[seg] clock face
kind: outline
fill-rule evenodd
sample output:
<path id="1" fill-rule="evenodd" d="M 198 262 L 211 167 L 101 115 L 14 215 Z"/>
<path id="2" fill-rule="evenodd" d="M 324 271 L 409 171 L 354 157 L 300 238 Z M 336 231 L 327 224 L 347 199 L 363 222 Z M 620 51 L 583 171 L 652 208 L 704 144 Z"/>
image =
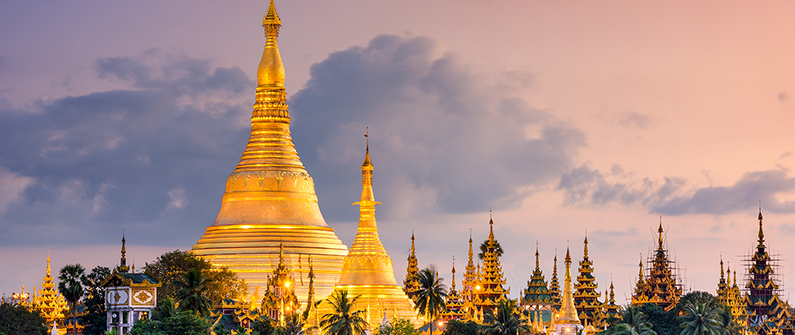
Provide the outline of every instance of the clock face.
<path id="1" fill-rule="evenodd" d="M 108 291 L 106 298 L 107 303 L 112 305 L 123 304 L 127 303 L 128 297 L 127 292 L 125 291 L 118 290 L 114 291 Z"/>

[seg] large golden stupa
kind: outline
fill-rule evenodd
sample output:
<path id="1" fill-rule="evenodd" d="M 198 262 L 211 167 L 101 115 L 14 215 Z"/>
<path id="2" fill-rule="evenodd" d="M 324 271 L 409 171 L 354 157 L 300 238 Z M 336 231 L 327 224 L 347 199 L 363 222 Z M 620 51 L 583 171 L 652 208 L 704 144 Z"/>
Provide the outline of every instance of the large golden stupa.
<path id="1" fill-rule="evenodd" d="M 341 264 L 348 250 L 325 221 L 320 211 L 312 178 L 302 164 L 292 141 L 290 130 L 290 121 L 284 83 L 285 74 L 277 43 L 281 22 L 272 0 L 263 19 L 266 41 L 257 76 L 256 101 L 251 119 L 252 127 L 249 141 L 235 170 L 228 178 L 220 210 L 215 221 L 193 247 L 192 252 L 218 266 L 226 266 L 249 284 L 251 297 L 258 301 L 267 284 L 267 278 L 279 262 L 280 244 L 284 246 L 285 263 L 291 268 L 296 278 L 295 292 L 301 302 L 306 299 L 309 288 L 309 267 L 308 258 L 311 254 L 315 277 L 314 284 L 318 297 L 327 295 L 340 277 Z"/>
<path id="2" fill-rule="evenodd" d="M 353 204 L 359 205 L 360 211 L 358 230 L 349 252 L 344 260 L 342 274 L 335 289 L 346 289 L 349 296 L 359 296 L 353 309 L 366 311 L 366 317 L 372 332 L 377 332 L 379 326 L 385 317 L 391 321 L 397 318 L 407 319 L 416 327 L 422 326 L 421 321 L 414 310 L 414 303 L 397 283 L 395 277 L 391 259 L 386 252 L 379 237 L 375 215 L 375 205 L 380 203 L 375 201 L 372 184 L 374 168 L 370 160 L 368 143 L 365 157 L 362 167 L 362 179 L 363 189 L 360 201 Z M 328 304 L 320 304 L 320 316 L 330 312 Z"/>

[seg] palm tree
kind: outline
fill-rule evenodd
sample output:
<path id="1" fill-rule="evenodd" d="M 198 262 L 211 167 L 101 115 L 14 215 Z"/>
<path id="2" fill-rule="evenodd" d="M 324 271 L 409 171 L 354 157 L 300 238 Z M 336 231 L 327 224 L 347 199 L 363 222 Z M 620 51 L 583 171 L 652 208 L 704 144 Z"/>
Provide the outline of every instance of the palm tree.
<path id="1" fill-rule="evenodd" d="M 525 329 L 524 321 L 520 319 L 518 313 L 516 313 L 516 300 L 503 299 L 499 303 L 496 309 L 496 314 L 491 322 L 483 326 L 484 333 L 495 335 L 511 335 L 516 334 L 520 331 L 526 330 Z"/>
<path id="2" fill-rule="evenodd" d="M 364 333 L 368 327 L 368 323 L 364 316 L 365 311 L 361 310 L 353 311 L 353 307 L 359 296 L 348 299 L 348 291 L 345 289 L 335 289 L 329 297 L 323 301 L 330 304 L 332 312 L 326 314 L 321 317 L 320 327 L 324 330 L 324 335 L 358 335 Z"/>
<path id="3" fill-rule="evenodd" d="M 67 265 L 61 268 L 59 278 L 60 282 L 58 287 L 60 292 L 71 307 L 73 314 L 74 329 L 72 334 L 76 334 L 77 327 L 76 310 L 76 305 L 84 293 L 81 280 L 85 273 L 85 269 L 79 264 L 74 264 L 70 265 Z"/>
<path id="4" fill-rule="evenodd" d="M 204 276 L 199 269 L 193 268 L 183 275 L 182 280 L 177 282 L 178 292 L 177 291 L 179 311 L 184 311 L 189 310 L 195 312 L 197 317 L 209 315 L 211 305 L 211 301 L 207 298 L 205 294 L 208 289 L 207 285 L 211 282 L 211 278 Z"/>
<path id="5" fill-rule="evenodd" d="M 433 323 L 437 316 L 446 309 L 445 299 L 447 296 L 445 285 L 441 283 L 442 279 L 438 275 L 438 271 L 432 266 L 418 272 L 417 277 L 420 287 L 417 296 L 417 303 L 415 307 L 421 315 L 425 315 L 429 323 L 430 335 L 432 335 Z"/>
<path id="6" fill-rule="evenodd" d="M 480 251 L 478 254 L 478 259 L 483 260 L 485 256 L 485 254 L 488 249 L 488 240 L 484 240 L 479 247 Z M 503 255 L 503 250 L 501 246 L 497 240 L 495 238 L 494 245 L 494 250 L 499 258 Z"/>
<path id="7" fill-rule="evenodd" d="M 300 313 L 291 313 L 286 316 L 286 321 L 285 325 L 284 330 L 285 335 L 304 335 L 305 333 L 303 329 L 305 323 Z"/>
<path id="8" fill-rule="evenodd" d="M 159 301 L 156 308 L 152 311 L 152 319 L 159 321 L 161 321 L 166 318 L 171 317 L 177 314 L 177 310 L 176 305 L 173 299 L 169 297 L 167 297 Z"/>
<path id="9" fill-rule="evenodd" d="M 717 313 L 717 319 L 719 324 L 718 328 L 721 335 L 733 335 L 741 333 L 741 329 L 734 321 L 729 308 L 725 307 Z"/>
<path id="10" fill-rule="evenodd" d="M 627 324 L 631 328 L 639 332 L 643 329 L 649 328 L 653 327 L 651 323 L 647 321 L 648 319 L 647 315 L 643 313 L 639 307 L 634 307 L 630 306 L 625 309 L 623 316 L 623 323 Z"/>
<path id="11" fill-rule="evenodd" d="M 706 304 L 700 301 L 697 301 L 693 304 L 687 304 L 684 306 L 685 316 L 681 316 L 679 319 L 683 321 L 681 325 L 683 329 L 680 333 L 680 335 L 720 335 L 719 326 L 720 328 L 720 323 L 717 318 L 720 307 L 711 308 Z"/>
<path id="12" fill-rule="evenodd" d="M 627 323 L 620 323 L 616 325 L 610 333 L 612 335 L 657 335 L 657 333 L 650 328 L 646 327 L 637 327 Z"/>

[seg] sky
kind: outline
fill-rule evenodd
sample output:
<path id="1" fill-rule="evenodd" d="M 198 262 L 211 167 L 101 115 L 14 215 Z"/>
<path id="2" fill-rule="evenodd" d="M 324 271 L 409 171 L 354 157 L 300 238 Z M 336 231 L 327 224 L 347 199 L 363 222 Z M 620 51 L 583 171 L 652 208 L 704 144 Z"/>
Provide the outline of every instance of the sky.
<path id="1" fill-rule="evenodd" d="M 669 251 L 685 290 L 716 291 L 721 257 L 743 279 L 744 260 L 756 243 L 758 205 L 762 202 L 766 243 L 777 257 L 783 294 L 788 300 L 795 285 L 795 245 L 788 243 L 795 235 L 795 25 L 795 2 L 671 1 L 657 3 L 624 1 L 443 0 L 369 1 L 276 0 L 283 25 L 278 43 L 285 67 L 293 137 L 301 159 L 314 179 L 323 217 L 347 246 L 355 236 L 360 179 L 365 129 L 369 127 L 380 233 L 399 282 L 403 279 L 413 229 L 420 266 L 436 265 L 449 285 L 453 257 L 460 277 L 465 264 L 470 231 L 476 244 L 487 238 L 490 207 L 496 236 L 505 251 L 503 267 L 512 298 L 519 295 L 535 266 L 534 253 L 538 246 L 541 268 L 549 281 L 554 255 L 562 259 L 568 246 L 576 263 L 581 258 L 586 234 L 600 292 L 615 282 L 617 303 L 626 304 L 636 280 L 639 260 L 655 247 L 657 226 L 662 222 Z M 77 262 L 87 267 L 117 265 L 122 229 L 128 242 L 127 257 L 140 268 L 166 251 L 190 249 L 217 215 L 225 183 L 245 147 L 254 97 L 256 68 L 265 42 L 261 22 L 267 1 L 6 2 L 0 3 L 0 232 L 0 288 L 6 295 L 41 284 L 48 252 L 54 269 Z"/>

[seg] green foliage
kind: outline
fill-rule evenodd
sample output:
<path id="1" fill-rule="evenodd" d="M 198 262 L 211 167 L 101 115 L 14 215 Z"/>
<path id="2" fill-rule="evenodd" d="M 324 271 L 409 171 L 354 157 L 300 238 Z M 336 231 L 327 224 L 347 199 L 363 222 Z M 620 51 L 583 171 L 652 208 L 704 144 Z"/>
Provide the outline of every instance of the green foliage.
<path id="1" fill-rule="evenodd" d="M 477 256 L 480 260 L 484 260 L 485 254 L 488 249 L 488 239 L 481 243 L 480 248 L 479 246 L 480 251 Z M 495 251 L 498 257 L 501 257 L 503 254 L 503 250 L 501 246 L 497 240 L 495 239 L 494 243 L 495 249 Z"/>
<path id="2" fill-rule="evenodd" d="M 173 316 L 165 318 L 161 321 L 140 320 L 135 323 L 131 331 L 131 335 L 206 335 L 211 327 L 210 323 L 204 319 L 197 317 L 190 311 L 184 311 Z"/>
<path id="3" fill-rule="evenodd" d="M 11 304 L 3 302 L 0 306 L 0 334 L 27 335 L 41 335 L 46 334 L 47 328 L 44 324 L 46 320 L 37 312 L 31 311 L 24 307 L 15 304 Z"/>
<path id="4" fill-rule="evenodd" d="M 479 328 L 478 324 L 470 320 L 465 323 L 457 320 L 450 320 L 447 325 L 442 334 L 443 335 L 479 335 Z"/>
<path id="5" fill-rule="evenodd" d="M 358 335 L 364 333 L 368 326 L 368 323 L 364 317 L 365 310 L 359 310 L 353 311 L 353 307 L 359 296 L 348 298 L 348 291 L 345 289 L 335 289 L 325 302 L 331 305 L 332 312 L 322 316 L 320 324 L 324 335 Z"/>
<path id="6" fill-rule="evenodd" d="M 177 293 L 178 305 L 179 312 L 186 311 L 193 311 L 198 316 L 209 316 L 211 305 L 210 299 L 204 293 L 208 290 L 207 286 L 212 279 L 204 276 L 200 270 L 196 269 L 190 269 L 183 277 L 181 281 L 177 282 L 179 289 Z"/>
<path id="7" fill-rule="evenodd" d="M 429 323 L 436 319 L 446 308 L 445 299 L 447 296 L 445 285 L 441 283 L 442 279 L 438 275 L 438 271 L 432 267 L 419 270 L 417 277 L 420 287 L 417 297 L 417 303 L 415 307 L 419 313 L 424 316 Z M 432 326 L 431 331 L 432 334 Z"/>
<path id="8" fill-rule="evenodd" d="M 178 284 L 190 269 L 199 269 L 205 277 L 213 279 L 207 286 L 206 295 L 213 303 L 225 298 L 235 299 L 243 297 L 248 290 L 247 284 L 228 268 L 214 268 L 209 262 L 186 251 L 175 250 L 161 255 L 152 263 L 147 263 L 145 267 L 148 272 L 160 280 L 162 285 L 158 290 L 158 301 L 168 297 L 177 299 L 179 288 Z"/>
<path id="9" fill-rule="evenodd" d="M 292 313 L 286 315 L 285 320 L 285 326 L 283 329 L 285 335 L 304 335 L 303 326 L 304 328 L 305 323 L 300 314 L 298 313 Z"/>
<path id="10" fill-rule="evenodd" d="M 651 302 L 639 307 L 639 311 L 643 313 L 646 317 L 647 322 L 651 323 L 651 329 L 659 335 L 674 335 L 678 334 L 680 330 L 679 325 L 680 322 L 677 319 L 677 315 L 674 311 L 667 312 L 661 307 Z M 625 320 L 624 323 L 630 323 Z"/>
<path id="11" fill-rule="evenodd" d="M 690 305 L 694 305 L 699 302 L 706 305 L 707 308 L 714 308 L 718 307 L 722 305 L 717 297 L 707 292 L 701 291 L 694 291 L 686 294 L 681 297 L 677 306 L 673 311 L 678 315 L 685 312 L 685 306 Z"/>
<path id="12" fill-rule="evenodd" d="M 416 331 L 414 327 L 408 319 L 397 318 L 388 323 L 384 325 L 379 326 L 378 335 L 416 335 Z"/>
<path id="13" fill-rule="evenodd" d="M 736 335 L 742 333 L 742 328 L 735 323 L 730 311 L 729 307 L 723 306 L 717 314 L 717 319 L 719 323 L 719 331 L 721 335 Z"/>
<path id="14" fill-rule="evenodd" d="M 621 321 L 612 325 L 606 330 L 598 334 L 605 335 L 657 335 L 657 333 L 651 329 L 652 325 L 648 320 L 648 317 L 642 312 L 640 307 L 629 307 L 624 310 Z"/>
<path id="15" fill-rule="evenodd" d="M 84 291 L 81 278 L 85 276 L 85 269 L 79 264 L 72 264 L 70 265 L 66 265 L 60 269 L 59 281 L 58 289 L 68 303 L 72 311 L 73 317 L 76 321 L 76 305 L 80 300 L 84 293 Z M 77 330 L 76 328 L 73 331 L 75 335 Z"/>
<path id="16" fill-rule="evenodd" d="M 169 297 L 166 297 L 158 303 L 156 308 L 152 311 L 152 319 L 154 320 L 161 321 L 166 318 L 171 317 L 177 314 L 177 309 L 174 300 Z"/>
<path id="17" fill-rule="evenodd" d="M 221 322 L 214 327 L 213 331 L 215 334 L 216 335 L 231 335 L 231 331 L 225 329 L 223 324 Z"/>
<path id="18" fill-rule="evenodd" d="M 106 327 L 107 315 L 104 302 L 105 292 L 105 288 L 99 284 L 112 273 L 108 267 L 97 266 L 91 270 L 91 272 L 81 277 L 81 281 L 85 291 L 83 302 L 86 308 L 87 314 L 81 318 L 81 324 L 84 326 L 83 335 L 104 335 L 106 332 Z"/>
<path id="19" fill-rule="evenodd" d="M 277 331 L 273 324 L 275 322 L 268 317 L 269 316 L 264 315 L 256 320 L 251 324 L 251 329 L 259 335 L 272 335 Z"/>
<path id="20" fill-rule="evenodd" d="M 683 322 L 681 325 L 682 330 L 679 335 L 720 335 L 720 323 L 717 316 L 722 307 L 713 307 L 710 301 L 694 300 L 694 302 L 684 305 L 683 308 L 686 314 L 680 318 Z"/>
<path id="21" fill-rule="evenodd" d="M 510 335 L 515 334 L 526 329 L 524 323 L 516 309 L 516 301 L 505 299 L 499 302 L 496 309 L 496 313 L 493 317 L 489 319 L 489 323 L 485 323 L 482 327 L 482 332 L 486 334 L 499 335 Z"/>

